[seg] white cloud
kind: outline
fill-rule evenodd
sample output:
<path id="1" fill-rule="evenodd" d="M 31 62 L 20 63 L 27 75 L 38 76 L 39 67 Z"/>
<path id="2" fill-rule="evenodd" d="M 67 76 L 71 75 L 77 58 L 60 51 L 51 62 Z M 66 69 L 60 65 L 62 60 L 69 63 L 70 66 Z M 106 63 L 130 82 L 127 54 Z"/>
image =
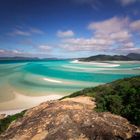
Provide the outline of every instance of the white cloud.
<path id="1" fill-rule="evenodd" d="M 41 52 L 40 50 L 31 52 L 28 52 L 16 50 L 10 50 L 0 49 L 0 57 L 16 57 L 14 56 L 21 57 L 42 57 L 40 58 L 47 57 L 55 57 L 53 56 L 52 55 L 50 52 L 51 51 L 45 51 Z"/>
<path id="2" fill-rule="evenodd" d="M 15 56 L 22 55 L 20 54 L 24 53 L 18 50 L 9 50 L 1 49 L 0 51 L 0 55 L 4 55 Z"/>
<path id="3" fill-rule="evenodd" d="M 128 31 L 122 30 L 124 31 L 119 31 L 115 33 L 110 34 L 110 38 L 115 41 L 115 40 L 121 42 L 126 41 L 130 39 L 131 35 Z"/>
<path id="4" fill-rule="evenodd" d="M 115 17 L 111 18 L 107 20 L 99 22 L 93 22 L 89 24 L 88 29 L 95 31 L 95 33 L 109 34 L 112 33 L 122 31 L 122 28 L 124 31 L 125 27 L 126 29 L 129 21 L 129 19 L 127 18 L 122 18 Z"/>
<path id="5" fill-rule="evenodd" d="M 73 38 L 71 39 L 67 39 L 63 40 L 63 42 L 75 45 L 82 45 L 80 46 L 87 45 L 91 46 L 94 45 L 106 45 L 104 44 L 108 45 L 111 44 L 110 40 L 100 39 L 88 38 L 90 39 L 80 38 Z"/>
<path id="6" fill-rule="evenodd" d="M 12 31 L 13 32 L 8 33 L 8 35 L 13 36 L 30 36 L 34 34 L 43 34 L 44 32 L 39 29 L 35 28 L 21 29 L 23 28 L 19 29 L 21 28 L 17 28 Z"/>
<path id="7" fill-rule="evenodd" d="M 45 33 L 41 30 L 36 28 L 30 28 L 30 32 L 32 33 L 39 34 L 43 34 Z"/>
<path id="8" fill-rule="evenodd" d="M 140 20 L 137 20 L 135 21 L 130 24 L 130 28 L 135 31 L 140 31 Z"/>
<path id="9" fill-rule="evenodd" d="M 130 48 L 134 48 L 134 46 L 135 46 L 133 42 L 128 42 L 124 44 L 124 46 Z"/>
<path id="10" fill-rule="evenodd" d="M 131 52 L 139 51 L 140 49 L 136 47 L 135 47 L 133 39 L 133 37 L 140 27 L 140 23 L 139 20 L 135 21 L 131 21 L 130 19 L 126 17 L 126 18 L 113 17 L 113 18 L 98 22 L 93 22 L 88 25 L 88 29 L 92 31 L 93 32 L 93 36 L 89 38 L 67 38 L 69 39 L 64 38 L 60 46 L 61 47 L 66 50 L 71 51 L 97 51 L 101 52 L 106 51 L 110 52 L 112 51 L 117 52 L 122 51 Z M 135 33 L 133 32 L 135 29 Z"/>
<path id="11" fill-rule="evenodd" d="M 11 51 L 15 54 L 21 54 L 23 53 L 17 50 L 16 50 Z"/>
<path id="12" fill-rule="evenodd" d="M 62 41 L 64 43 L 60 45 L 62 46 L 61 47 L 70 51 L 89 51 L 93 50 L 100 51 L 100 50 L 102 51 L 106 49 L 106 47 L 110 47 L 109 46 L 112 42 L 109 41 L 111 40 L 100 39 L 88 38 L 90 39 L 82 38 L 74 38 L 70 39 L 66 39 Z"/>
<path id="13" fill-rule="evenodd" d="M 119 2 L 120 2 L 122 6 L 126 6 L 134 3 L 140 1 L 138 0 L 119 0 Z"/>
<path id="14" fill-rule="evenodd" d="M 57 36 L 62 38 L 67 37 L 73 37 L 74 36 L 74 32 L 71 30 L 63 31 L 59 30 L 57 33 Z"/>
<path id="15" fill-rule="evenodd" d="M 22 36 L 30 36 L 32 34 L 29 32 L 24 31 L 17 29 L 16 29 L 12 32 L 7 34 L 13 36 L 19 36 L 17 35 Z"/>
<path id="16" fill-rule="evenodd" d="M 4 53 L 5 51 L 6 50 L 0 49 L 0 54 Z"/>
<path id="17" fill-rule="evenodd" d="M 122 46 L 115 49 L 113 50 L 116 52 L 124 54 L 125 52 L 125 54 L 132 53 L 140 53 L 140 48 L 133 46 L 135 45 L 131 42 L 129 42 L 127 43 Z"/>
<path id="18" fill-rule="evenodd" d="M 38 48 L 42 51 L 51 51 L 51 46 L 47 45 L 40 45 Z"/>

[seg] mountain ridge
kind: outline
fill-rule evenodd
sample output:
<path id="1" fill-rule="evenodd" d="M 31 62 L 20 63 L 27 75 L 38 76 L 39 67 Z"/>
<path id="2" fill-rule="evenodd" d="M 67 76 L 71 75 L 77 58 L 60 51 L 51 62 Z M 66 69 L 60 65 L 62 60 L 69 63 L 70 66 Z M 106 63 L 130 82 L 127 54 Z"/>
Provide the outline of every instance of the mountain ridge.
<path id="1" fill-rule="evenodd" d="M 116 61 L 114 60 L 119 61 L 129 61 L 138 60 L 139 62 L 140 58 L 140 54 L 138 53 L 130 53 L 127 55 L 111 55 L 101 54 L 88 57 L 84 58 L 78 58 L 79 59 L 77 60 L 86 61 L 111 61 L 113 60 Z M 56 57 L 52 58 L 54 57 L 50 58 L 46 58 L 30 57 L 24 57 L 17 56 L 13 57 L 0 57 L 0 61 L 3 60 L 36 60 L 41 61 L 45 60 L 43 61 L 48 60 L 71 60 L 78 59 L 76 58 L 54 58 Z"/>
<path id="2" fill-rule="evenodd" d="M 136 53 L 131 53 L 127 55 L 109 55 L 101 54 L 93 56 L 92 56 L 85 58 L 80 58 L 77 60 L 84 61 L 132 61 L 136 60 L 140 61 L 140 54 Z"/>

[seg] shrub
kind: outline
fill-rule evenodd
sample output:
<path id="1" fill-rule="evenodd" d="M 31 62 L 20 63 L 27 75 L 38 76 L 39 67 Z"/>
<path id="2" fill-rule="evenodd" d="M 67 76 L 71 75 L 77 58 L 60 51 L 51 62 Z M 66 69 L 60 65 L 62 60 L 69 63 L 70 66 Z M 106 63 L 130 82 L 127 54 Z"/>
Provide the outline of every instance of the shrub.
<path id="1" fill-rule="evenodd" d="M 100 112 L 106 111 L 110 111 L 110 112 L 115 114 L 120 115 L 126 118 L 132 123 L 136 125 L 140 126 L 140 76 L 136 76 L 136 77 L 121 79 L 123 80 L 118 80 L 108 84 L 102 85 L 92 88 L 88 88 L 81 91 L 75 93 L 69 96 L 69 97 L 73 97 L 77 96 L 82 95 L 90 96 L 95 98 L 97 107 L 96 106 L 96 111 L 102 111 Z"/>

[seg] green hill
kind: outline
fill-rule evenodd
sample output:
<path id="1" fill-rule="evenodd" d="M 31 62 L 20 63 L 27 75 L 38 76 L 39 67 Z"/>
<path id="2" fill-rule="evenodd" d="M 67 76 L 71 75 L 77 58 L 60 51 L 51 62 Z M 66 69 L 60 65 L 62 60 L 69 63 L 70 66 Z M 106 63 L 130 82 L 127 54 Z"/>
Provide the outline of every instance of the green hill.
<path id="1" fill-rule="evenodd" d="M 85 58 L 81 58 L 78 60 L 83 61 L 88 61 L 86 62 L 91 61 L 131 61 L 135 60 L 139 61 L 140 59 L 140 54 L 135 53 L 131 53 L 127 55 L 105 55 L 103 54 L 92 56 Z"/>
<path id="2" fill-rule="evenodd" d="M 93 88 L 87 88 L 81 91 L 76 92 L 66 97 L 74 97 L 82 95 L 90 96 L 95 98 L 97 107 L 96 108 L 97 111 L 101 112 L 108 111 L 115 114 L 120 115 L 126 118 L 132 123 L 136 125 L 140 126 L 140 76 L 135 76 L 137 77 L 128 78 L 119 80 L 103 85 L 98 86 Z"/>

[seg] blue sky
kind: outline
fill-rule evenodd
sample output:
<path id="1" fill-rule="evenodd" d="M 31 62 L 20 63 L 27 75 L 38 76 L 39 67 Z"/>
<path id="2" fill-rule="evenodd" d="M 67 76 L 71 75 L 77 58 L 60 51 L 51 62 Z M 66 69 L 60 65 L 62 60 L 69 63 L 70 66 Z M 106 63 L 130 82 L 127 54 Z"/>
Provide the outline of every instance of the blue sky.
<path id="1" fill-rule="evenodd" d="M 0 56 L 14 56 L 47 57 L 61 57 L 59 58 L 83 57 L 98 54 L 127 54 L 131 52 L 135 52 L 140 53 L 140 0 L 0 0 Z"/>

